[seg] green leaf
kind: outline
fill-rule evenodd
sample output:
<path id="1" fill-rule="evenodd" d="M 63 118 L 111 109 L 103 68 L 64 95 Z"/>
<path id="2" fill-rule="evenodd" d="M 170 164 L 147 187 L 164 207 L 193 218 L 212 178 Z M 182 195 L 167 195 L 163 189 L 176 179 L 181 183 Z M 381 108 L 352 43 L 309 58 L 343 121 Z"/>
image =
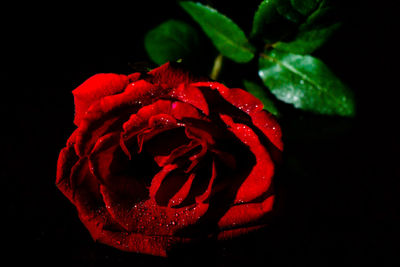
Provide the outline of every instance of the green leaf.
<path id="1" fill-rule="evenodd" d="M 292 0 L 278 0 L 277 3 L 277 10 L 280 15 L 293 23 L 297 24 L 302 22 L 303 18 L 303 15 L 300 13 L 292 6 L 291 1 Z"/>
<path id="2" fill-rule="evenodd" d="M 195 21 L 199 24 L 206 34 L 211 40 L 220 53 L 230 59 L 236 62 L 241 63 L 249 62 L 254 56 L 255 49 L 249 42 L 244 33 L 232 20 L 210 7 L 201 4 L 188 1 L 179 2 L 183 9 L 190 14 Z"/>
<path id="3" fill-rule="evenodd" d="M 261 33 L 262 32 L 265 25 L 271 23 L 276 17 L 277 13 L 275 0 L 265 0 L 263 1 L 262 1 L 257 10 L 255 14 L 253 19 L 253 23 L 251 35 L 253 36 Z"/>
<path id="4" fill-rule="evenodd" d="M 281 0 L 264 0 L 259 6 L 254 16 L 253 20 L 253 24 L 251 34 L 251 38 L 257 38 L 261 40 L 266 44 L 271 44 L 275 43 L 283 38 L 297 29 L 297 25 L 291 21 L 288 20 L 284 17 L 278 12 L 278 7 L 283 4 L 279 2 Z M 282 12 L 282 6 L 281 9 Z"/>
<path id="5" fill-rule="evenodd" d="M 353 116 L 355 111 L 355 105 L 353 95 L 350 89 L 343 84 L 330 70 L 322 61 L 311 56 L 305 56 L 281 52 L 276 50 L 273 50 L 261 55 L 259 59 L 259 75 L 264 83 L 277 98 L 284 102 L 292 104 L 297 108 L 322 114 L 349 116 Z"/>
<path id="6" fill-rule="evenodd" d="M 263 40 L 265 44 L 270 44 L 284 51 L 301 54 L 307 54 L 313 52 L 324 44 L 326 40 L 330 38 L 340 24 L 337 17 L 338 10 L 334 9 L 338 7 L 336 1 L 324 0 L 264 0 L 260 5 L 255 14 L 253 21 L 252 36 Z"/>
<path id="7" fill-rule="evenodd" d="M 310 54 L 323 45 L 333 34 L 339 27 L 341 23 L 337 23 L 323 28 L 316 28 L 309 30 L 300 31 L 293 41 L 289 42 L 284 42 L 282 41 L 275 44 L 275 48 L 281 51 L 293 53 L 298 54 Z"/>
<path id="8" fill-rule="evenodd" d="M 331 14 L 334 13 L 333 7 L 328 4 L 329 1 L 323 0 L 291 0 L 292 4 L 296 5 L 299 10 L 303 4 L 304 5 L 309 4 L 309 12 L 311 12 L 305 21 L 299 27 L 296 35 L 291 41 L 280 41 L 273 46 L 281 51 L 298 54 L 310 54 L 323 45 L 333 34 L 340 26 L 342 24 L 336 20 L 332 20 Z M 307 2 L 315 2 L 313 3 L 309 3 Z"/>
<path id="9" fill-rule="evenodd" d="M 265 109 L 271 113 L 276 116 L 280 116 L 278 110 L 273 101 L 268 95 L 266 91 L 264 91 L 268 89 L 266 89 L 254 82 L 246 80 L 244 80 L 243 83 L 246 90 L 253 95 L 259 99 L 260 99 L 263 104 Z"/>
<path id="10" fill-rule="evenodd" d="M 294 8 L 300 13 L 306 16 L 316 9 L 318 5 L 321 0 L 290 0 L 291 3 Z"/>
<path id="11" fill-rule="evenodd" d="M 175 61 L 181 58 L 189 57 L 197 47 L 199 39 L 197 31 L 191 26 L 184 22 L 176 20 L 168 20 L 148 32 L 145 37 L 144 42 L 145 48 L 151 59 L 156 63 L 160 65 L 168 61 Z"/>
<path id="12" fill-rule="evenodd" d="M 320 3 L 319 3 L 317 8 L 310 14 L 308 16 L 306 20 L 303 24 L 302 26 L 304 29 L 308 29 L 321 27 L 325 27 L 332 24 L 337 23 L 337 17 L 338 9 L 337 11 L 338 5 L 334 5 L 335 1 L 324 0 L 320 0 Z M 332 19 L 334 20 L 336 21 L 332 21 Z"/>

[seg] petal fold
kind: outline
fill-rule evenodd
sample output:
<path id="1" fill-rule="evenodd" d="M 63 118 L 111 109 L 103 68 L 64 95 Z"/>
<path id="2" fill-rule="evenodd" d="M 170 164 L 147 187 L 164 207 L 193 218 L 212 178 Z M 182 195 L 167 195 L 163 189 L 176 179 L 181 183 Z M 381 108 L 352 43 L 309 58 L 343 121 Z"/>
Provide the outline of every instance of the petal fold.
<path id="1" fill-rule="evenodd" d="M 85 113 L 94 102 L 104 97 L 116 94 L 122 92 L 127 85 L 129 81 L 127 76 L 111 73 L 103 73 L 101 74 L 97 74 L 91 77 L 84 82 L 73 91 L 75 106 L 75 116 L 74 121 L 75 125 L 79 126 L 80 122 L 83 117 Z"/>
<path id="2" fill-rule="evenodd" d="M 247 178 L 240 187 L 236 195 L 235 203 L 239 203 L 248 202 L 261 196 L 269 189 L 274 172 L 274 164 L 267 150 L 260 142 L 259 138 L 249 126 L 242 124 L 233 122 L 232 118 L 226 115 L 221 114 L 220 117 L 226 123 L 229 128 L 243 143 L 247 145 L 256 158 L 256 162 Z"/>

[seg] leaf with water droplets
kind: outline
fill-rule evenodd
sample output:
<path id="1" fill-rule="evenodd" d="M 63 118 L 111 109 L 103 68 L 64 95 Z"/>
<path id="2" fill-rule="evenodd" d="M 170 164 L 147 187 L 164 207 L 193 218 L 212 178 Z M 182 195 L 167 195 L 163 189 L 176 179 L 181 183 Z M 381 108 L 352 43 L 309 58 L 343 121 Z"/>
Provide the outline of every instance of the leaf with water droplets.
<path id="1" fill-rule="evenodd" d="M 355 105 L 353 95 L 350 89 L 339 80 L 322 61 L 313 57 L 281 52 L 276 50 L 266 52 L 259 57 L 259 75 L 264 83 L 277 98 L 284 102 L 292 104 L 297 108 L 322 114 L 348 116 L 353 116 L 355 111 Z"/>

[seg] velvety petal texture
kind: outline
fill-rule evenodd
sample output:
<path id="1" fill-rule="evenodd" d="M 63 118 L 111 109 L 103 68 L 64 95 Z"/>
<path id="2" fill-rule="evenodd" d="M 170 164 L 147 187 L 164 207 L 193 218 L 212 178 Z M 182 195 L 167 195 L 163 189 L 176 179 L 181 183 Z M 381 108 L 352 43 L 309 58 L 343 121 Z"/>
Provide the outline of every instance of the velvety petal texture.
<path id="1" fill-rule="evenodd" d="M 268 225 L 268 217 L 273 209 L 274 197 L 272 186 L 272 179 L 283 148 L 280 127 L 273 115 L 264 110 L 261 101 L 249 93 L 239 88 L 231 89 L 222 84 L 197 77 L 174 65 L 168 63 L 147 73 L 134 73 L 129 75 L 109 74 L 94 75 L 73 91 L 75 103 L 75 123 L 77 127 L 60 153 L 58 161 L 56 185 L 67 198 L 76 206 L 79 218 L 87 228 L 94 240 L 127 251 L 162 256 L 166 256 L 170 248 L 177 244 L 208 238 L 227 239 L 259 229 Z"/>

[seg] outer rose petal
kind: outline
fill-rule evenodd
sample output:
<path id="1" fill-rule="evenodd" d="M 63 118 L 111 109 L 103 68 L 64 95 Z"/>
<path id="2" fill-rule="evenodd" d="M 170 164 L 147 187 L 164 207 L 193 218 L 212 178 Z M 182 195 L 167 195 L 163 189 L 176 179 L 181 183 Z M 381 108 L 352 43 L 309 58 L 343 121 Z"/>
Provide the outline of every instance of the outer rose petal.
<path id="1" fill-rule="evenodd" d="M 248 202 L 260 197 L 267 192 L 270 187 L 272 177 L 274 173 L 274 165 L 269 154 L 264 146 L 260 142 L 258 137 L 251 129 L 251 128 L 243 124 L 235 123 L 233 121 L 228 115 L 220 115 L 221 119 L 230 127 L 229 129 L 245 144 L 247 145 L 256 158 L 256 165 L 255 165 L 246 179 L 239 188 L 236 196 L 235 203 L 239 203 Z"/>
<path id="2" fill-rule="evenodd" d="M 112 222 L 113 220 L 105 209 L 103 208 L 87 214 L 79 214 L 80 219 L 89 231 L 94 240 L 117 248 L 125 251 L 148 254 L 156 256 L 167 256 L 167 251 L 170 246 L 175 243 L 182 243 L 190 241 L 184 238 L 169 236 L 154 236 L 137 233 L 133 233 L 122 230 L 118 231 L 107 230 Z"/>
<path id="3" fill-rule="evenodd" d="M 73 91 L 75 106 L 75 116 L 74 121 L 75 125 L 79 126 L 81 120 L 85 113 L 88 109 L 92 103 L 106 96 L 113 95 L 120 92 L 124 90 L 127 85 L 129 81 L 127 76 L 110 73 L 105 74 L 97 74 L 93 76 L 88 79 Z"/>
<path id="4" fill-rule="evenodd" d="M 256 113 L 251 116 L 252 118 L 253 124 L 259 128 L 264 134 L 272 143 L 275 146 L 281 151 L 283 150 L 282 134 L 280 126 L 272 114 L 263 110 L 261 111 Z"/>
<path id="5" fill-rule="evenodd" d="M 103 205 L 101 195 L 99 195 L 98 188 L 99 185 L 95 177 L 90 173 L 87 158 L 80 158 L 74 165 L 69 172 L 64 171 L 62 164 L 58 166 L 58 175 L 62 175 L 57 178 L 57 186 L 62 193 L 74 204 L 80 213 L 85 214 L 99 207 L 99 205 Z M 70 155 L 74 154 L 73 150 L 70 146 L 68 150 L 64 150 L 60 153 L 64 154 L 59 156 L 62 158 L 58 161 L 61 164 L 65 158 L 65 153 L 71 153 Z M 67 156 L 68 159 L 71 156 Z"/>
<path id="6" fill-rule="evenodd" d="M 263 110 L 263 105 L 261 101 L 246 91 L 241 89 L 237 88 L 230 89 L 222 84 L 215 82 L 199 82 L 191 84 L 192 86 L 203 87 L 208 87 L 212 89 L 217 90 L 224 99 L 233 105 L 250 115 L 255 126 L 257 126 L 270 140 L 281 152 L 283 149 L 282 136 L 281 129 L 279 125 L 273 115 Z"/>
<path id="7" fill-rule="evenodd" d="M 227 230 L 225 230 L 219 233 L 217 237 L 219 241 L 220 240 L 225 240 L 232 239 L 232 238 L 246 234 L 250 232 L 258 230 L 266 226 L 267 225 L 257 225 L 255 226 L 254 226 L 239 228 Z"/>
<path id="8" fill-rule="evenodd" d="M 267 197 L 267 199 L 260 203 L 241 204 L 231 207 L 219 221 L 218 224 L 219 228 L 222 229 L 241 227 L 245 226 L 248 224 L 254 224 L 263 217 L 266 213 L 271 212 L 274 201 L 274 196 Z"/>
<path id="9" fill-rule="evenodd" d="M 67 198 L 73 203 L 73 197 L 72 199 L 73 194 L 72 190 L 69 185 L 70 184 L 69 179 L 73 166 L 75 165 L 79 158 L 76 155 L 73 146 L 73 144 L 62 149 L 59 155 L 57 166 L 56 184 L 58 188 L 62 191 Z"/>
<path id="10" fill-rule="evenodd" d="M 208 87 L 212 89 L 217 90 L 222 97 L 231 104 L 247 113 L 249 115 L 262 110 L 263 106 L 262 102 L 258 99 L 249 93 L 244 90 L 238 88 L 228 89 L 225 85 L 215 82 L 197 82 L 190 85 L 197 87 Z"/>

